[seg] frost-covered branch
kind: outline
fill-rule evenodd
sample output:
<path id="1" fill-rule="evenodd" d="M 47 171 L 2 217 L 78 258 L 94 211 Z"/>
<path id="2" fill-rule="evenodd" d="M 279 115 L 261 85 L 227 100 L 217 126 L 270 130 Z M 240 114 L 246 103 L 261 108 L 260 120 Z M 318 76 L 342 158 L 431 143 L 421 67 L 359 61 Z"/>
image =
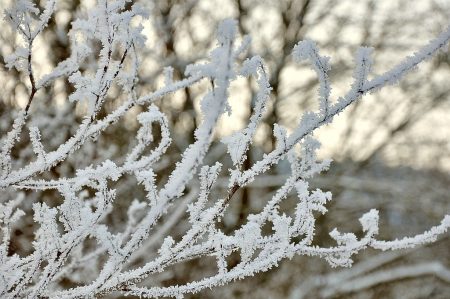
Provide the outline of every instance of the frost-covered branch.
<path id="1" fill-rule="evenodd" d="M 332 195 L 319 189 L 311 190 L 308 181 L 330 167 L 331 160 L 319 161 L 316 154 L 321 144 L 312 136 L 315 130 L 332 122 L 334 117 L 365 95 L 399 81 L 410 71 L 449 43 L 450 28 L 417 52 L 381 75 L 371 78 L 372 48 L 360 48 L 356 55 L 353 82 L 347 93 L 336 101 L 331 100 L 330 58 L 320 55 L 317 46 L 311 41 L 300 41 L 293 51 L 294 61 L 308 60 L 319 79 L 319 111 L 305 113 L 292 133 L 276 123 L 272 131 L 277 142 L 276 148 L 254 163 L 248 159 L 257 129 L 263 119 L 271 92 L 267 71 L 263 59 L 257 55 L 242 59 L 250 45 L 248 37 L 239 42 L 236 20 L 225 20 L 218 26 L 216 46 L 204 62 L 190 65 L 186 69 L 184 79 L 174 80 L 173 68 L 164 69 L 164 86 L 150 93 L 139 95 L 138 87 L 140 61 L 138 47 L 145 46 L 140 20 L 149 16 L 138 4 L 126 0 L 99 1 L 85 18 L 74 21 L 70 33 L 71 55 L 46 75 L 36 79 L 32 66 L 33 40 L 44 30 L 56 6 L 55 1 L 48 1 L 42 13 L 30 1 L 20 0 L 7 10 L 6 17 L 21 36 L 26 47 L 17 49 L 7 61 L 8 65 L 28 75 L 31 87 L 30 100 L 2 140 L 0 188 L 3 192 L 17 192 L 17 198 L 0 202 L 0 224 L 2 239 L 0 246 L 0 298 L 89 298 L 116 292 L 144 297 L 179 297 L 267 271 L 295 255 L 315 256 L 324 259 L 333 267 L 352 265 L 354 255 L 367 248 L 386 250 L 404 249 L 433 242 L 450 228 L 450 215 L 424 233 L 398 240 L 386 241 L 378 239 L 380 213 L 373 208 L 359 219 L 363 233 L 359 237 L 354 233 L 342 233 L 335 229 L 329 233 L 336 245 L 328 247 L 318 246 L 314 243 L 318 214 L 326 215 Z M 62 78 L 74 88 L 67 100 L 85 108 L 81 123 L 71 136 L 51 151 L 47 151 L 43 131 L 36 125 L 27 125 L 27 121 L 34 116 L 32 101 L 37 91 Z M 169 153 L 172 139 L 169 119 L 156 102 L 172 93 L 189 88 L 201 81 L 211 84 L 203 94 L 200 104 L 201 121 L 194 133 L 193 142 L 182 153 L 178 162 L 172 162 L 167 168 L 165 180 L 159 176 L 157 166 Z M 219 225 L 236 193 L 284 159 L 290 164 L 290 173 L 258 213 L 248 215 L 239 227 L 226 234 Z M 58 174 L 57 165 L 68 161 L 89 143 L 99 144 L 98 140 L 136 106 L 142 106 L 136 117 L 138 126 L 135 141 L 120 158 L 102 158 L 83 167 L 77 165 L 72 175 Z M 219 121 L 225 113 L 231 114 L 230 86 L 241 78 L 253 80 L 257 88 L 254 102 L 248 122 L 243 129 L 223 138 L 231 161 L 229 175 L 224 177 L 225 160 L 206 165 L 205 160 L 216 137 Z M 167 270 L 171 266 L 202 257 L 213 257 L 216 261 L 216 273 L 182 285 L 156 286 L 149 283 L 151 277 Z M 31 251 L 24 257 L 9 251 L 12 227 L 30 212 L 37 226 Z M 107 218 L 121 195 L 127 204 L 125 225 L 119 229 L 110 225 Z M 28 131 L 30 151 L 35 158 L 25 163 L 14 163 L 13 149 L 23 137 Z M 60 203 L 31 202 L 26 195 L 42 191 L 55 191 L 61 199 Z M 144 195 L 134 200 L 119 192 L 123 183 L 138 185 Z M 106 109 L 111 93 L 117 90 L 124 101 L 111 110 Z M 179 220 L 187 224 L 178 239 L 168 235 Z M 280 208 L 283 202 L 293 195 L 298 202 L 290 212 Z M 60 282 L 68 276 L 78 280 L 72 288 L 64 289 Z M 239 262 L 231 267 L 227 260 L 233 254 L 239 254 Z M 418 268 L 442 274 L 446 271 L 425 265 Z M 98 268 L 92 269 L 90 262 L 99 259 L 103 261 Z M 263 227 L 268 224 L 272 227 L 271 233 L 265 235 Z"/>

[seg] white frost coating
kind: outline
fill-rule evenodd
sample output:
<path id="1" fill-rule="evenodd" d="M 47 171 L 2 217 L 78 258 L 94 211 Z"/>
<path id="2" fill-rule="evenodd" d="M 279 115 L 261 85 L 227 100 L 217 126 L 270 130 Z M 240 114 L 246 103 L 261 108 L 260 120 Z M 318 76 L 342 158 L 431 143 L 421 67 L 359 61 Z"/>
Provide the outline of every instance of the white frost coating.
<path id="1" fill-rule="evenodd" d="M 19 139 L 24 125 L 25 125 L 27 114 L 21 111 L 14 121 L 11 131 L 6 135 L 6 138 L 3 138 L 2 146 L 1 150 L 0 161 L 1 170 L 0 177 L 3 179 L 9 175 L 11 171 L 11 151 L 14 145 Z"/>
<path id="2" fill-rule="evenodd" d="M 355 61 L 356 66 L 354 71 L 353 76 L 354 81 L 352 85 L 352 91 L 356 93 L 361 92 L 364 86 L 367 82 L 369 74 L 371 70 L 372 62 L 371 56 L 374 49 L 366 47 L 362 47 L 358 49 L 356 54 Z"/>
<path id="3" fill-rule="evenodd" d="M 312 41 L 308 40 L 304 40 L 299 43 L 294 47 L 293 54 L 294 59 L 298 62 L 304 60 L 308 60 L 311 64 L 313 69 L 316 73 L 318 77 L 320 86 L 319 90 L 319 94 L 320 112 L 325 119 L 328 115 L 329 103 L 329 99 L 331 91 L 330 83 L 329 81 L 328 72 L 331 68 L 329 64 L 330 57 L 320 56 L 316 44 Z"/>
<path id="4" fill-rule="evenodd" d="M 257 81 L 259 90 L 256 95 L 255 107 L 254 108 L 247 127 L 242 130 L 235 133 L 222 139 L 223 143 L 227 144 L 227 149 L 235 167 L 240 167 L 246 159 L 246 152 L 247 152 L 258 125 L 262 118 L 266 107 L 266 103 L 270 95 L 271 88 L 265 72 L 262 59 L 258 56 L 255 56 L 245 61 L 240 71 L 241 75 L 245 77 L 253 76 L 257 77 Z"/>
<path id="5" fill-rule="evenodd" d="M 242 64 L 239 56 L 245 55 L 251 40 L 246 36 L 240 45 L 236 45 L 237 23 L 233 20 L 226 20 L 220 24 L 217 33 L 217 45 L 205 63 L 192 65 L 186 68 L 187 78 L 174 82 L 173 69 L 165 68 L 165 86 L 149 94 L 138 96 L 134 86 L 138 79 L 139 58 L 135 46 L 143 47 L 145 38 L 141 33 L 142 26 L 133 26 L 137 16 L 147 17 L 147 13 L 129 1 L 99 1 L 86 18 L 74 21 L 69 34 L 72 54 L 41 78 L 35 78 L 32 65 L 32 42 L 45 28 L 55 8 L 55 1 L 47 1 L 42 13 L 30 1 L 18 0 L 6 12 L 6 17 L 24 41 L 6 61 L 8 67 L 14 67 L 29 78 L 31 87 L 29 102 L 25 111 L 18 113 L 10 131 L 2 139 L 0 189 L 18 190 L 16 199 L 0 203 L 0 298 L 87 298 L 115 293 L 153 298 L 165 296 L 178 298 L 266 271 L 295 254 L 322 257 L 332 266 L 351 266 L 353 255 L 369 247 L 382 250 L 402 249 L 433 242 L 450 228 L 450 216 L 446 216 L 440 224 L 421 234 L 394 241 L 378 240 L 379 218 L 384 217 L 376 210 L 371 210 L 359 218 L 364 236 L 359 238 L 353 233 L 340 233 L 336 228 L 330 234 L 337 244 L 332 247 L 313 246 L 317 213 L 326 214 L 331 193 L 320 190 L 309 190 L 308 179 L 329 168 L 330 160 L 318 161 L 316 153 L 321 144 L 312 137 L 314 130 L 332 121 L 333 117 L 367 93 L 398 81 L 409 71 L 444 47 L 450 39 L 450 28 L 419 51 L 384 74 L 369 80 L 372 48 L 360 48 L 356 54 L 354 80 L 348 92 L 333 105 L 330 99 L 329 58 L 321 56 L 313 41 L 301 41 L 294 49 L 293 55 L 297 61 L 308 60 L 319 79 L 319 111 L 305 113 L 290 136 L 282 126 L 275 125 L 273 129 L 277 142 L 276 148 L 244 171 L 243 167 L 257 128 L 262 119 L 271 91 L 263 60 L 258 56 L 248 57 Z M 166 116 L 153 104 L 137 116 L 140 127 L 128 154 L 116 162 L 106 159 L 77 171 L 74 176 L 47 180 L 40 179 L 39 175 L 52 170 L 55 165 L 66 160 L 90 139 L 94 139 L 119 120 L 134 106 L 150 104 L 166 95 L 191 86 L 202 80 L 212 83 L 201 102 L 203 121 L 195 131 L 195 141 L 186 148 L 179 162 L 173 165 L 168 181 L 162 186 L 158 184 L 156 166 L 164 157 L 171 142 L 169 123 Z M 46 152 L 39 126 L 29 126 L 32 100 L 37 90 L 53 83 L 58 78 L 64 78 L 73 84 L 75 91 L 68 100 L 87 101 L 90 107 L 77 131 L 53 151 Z M 228 180 L 228 190 L 218 196 L 214 186 L 222 174 L 222 164 L 204 165 L 204 159 L 209 150 L 219 118 L 225 113 L 231 113 L 229 102 L 229 87 L 239 76 L 254 79 L 258 87 L 251 116 L 245 128 L 223 139 L 233 164 Z M 248 216 L 240 228 L 226 235 L 217 225 L 233 198 L 233 194 L 284 158 L 288 158 L 292 172 L 260 212 Z M 26 215 L 20 208 L 34 190 L 56 189 L 62 202 L 52 208 L 42 202 L 33 204 L 33 219 L 38 224 L 31 254 L 26 256 L 10 255 L 11 227 Z M 137 285 L 152 274 L 163 272 L 172 265 L 205 256 L 214 257 L 217 262 L 217 273 L 183 285 L 156 287 Z M 111 210 L 116 197 L 116 186 L 125 176 L 133 176 L 146 192 L 146 198 L 131 200 L 126 214 L 129 219 L 122 231 L 116 232 L 106 225 L 105 218 Z M 25 131 L 29 131 L 30 145 L 37 158 L 27 165 L 15 167 L 11 152 Z M 127 97 L 124 103 L 102 119 L 98 119 L 98 113 L 108 99 L 108 90 L 116 84 Z M 182 217 L 187 209 L 189 225 L 180 240 L 165 235 L 169 227 Z M 89 73 L 81 69 L 79 64 L 93 53 L 92 44 L 101 45 L 99 58 Z M 295 209 L 286 214 L 280 210 L 280 204 L 294 192 L 298 199 Z M 63 290 L 58 282 L 65 277 L 78 278 L 79 286 Z M 240 262 L 230 269 L 226 259 L 234 252 L 240 252 Z M 100 269 L 92 269 L 90 263 L 101 256 L 105 261 Z M 139 268 L 132 266 L 136 256 L 148 258 Z M 86 239 L 95 239 L 97 244 L 85 251 L 83 245 Z M 262 235 L 262 227 L 270 221 L 273 233 Z M 173 206 L 178 207 L 168 220 L 163 218 Z M 155 125 L 160 131 L 160 138 L 154 138 L 152 131 Z M 190 188 L 186 199 L 178 199 Z M 119 57 L 111 54 L 119 50 Z"/>

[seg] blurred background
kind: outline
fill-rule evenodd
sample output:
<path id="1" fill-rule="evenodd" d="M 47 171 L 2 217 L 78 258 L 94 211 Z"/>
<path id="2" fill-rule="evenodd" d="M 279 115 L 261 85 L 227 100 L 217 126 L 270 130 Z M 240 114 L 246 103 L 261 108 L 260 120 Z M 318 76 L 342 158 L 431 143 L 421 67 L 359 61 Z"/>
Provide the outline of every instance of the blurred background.
<path id="1" fill-rule="evenodd" d="M 204 60 L 215 44 L 215 31 L 220 20 L 231 17 L 239 21 L 239 36 L 249 35 L 253 38 L 249 55 L 260 55 L 266 63 L 273 90 L 268 110 L 257 133 L 246 163 L 247 168 L 276 146 L 272 131 L 275 122 L 293 130 L 304 111 L 318 109 L 317 96 L 318 81 L 313 71 L 304 65 L 294 63 L 290 54 L 295 44 L 305 38 L 315 40 L 322 54 L 331 57 L 332 98 L 336 100 L 350 88 L 354 54 L 359 46 L 374 47 L 373 74 L 380 74 L 425 44 L 448 26 L 450 18 L 450 2 L 445 0 L 415 1 L 361 0 L 155 0 L 139 2 L 150 11 L 150 18 L 143 21 L 147 47 L 141 49 L 138 94 L 146 94 L 164 85 L 163 67 L 173 66 L 175 80 L 182 78 L 187 65 Z M 316 244 L 332 245 L 327 233 L 336 227 L 343 232 L 360 230 L 358 218 L 371 208 L 379 209 L 381 218 L 381 238 L 396 238 L 419 233 L 438 223 L 450 210 L 449 177 L 450 163 L 450 50 L 440 53 L 398 84 L 365 97 L 315 134 L 322 144 L 320 157 L 334 159 L 330 171 L 310 181 L 311 186 L 333 192 L 333 201 L 328 205 L 329 213 L 318 218 Z M 321 259 L 297 256 L 268 272 L 249 279 L 195 295 L 190 298 L 450 298 L 450 279 L 437 275 L 434 266 L 450 267 L 450 242 L 448 234 L 433 245 L 409 251 L 382 253 L 369 250 L 357 256 L 354 270 L 333 269 Z M 65 77 L 36 94 L 31 110 L 31 124 L 39 127 L 46 150 L 53 150 L 71 136 L 82 119 L 85 106 L 68 102 L 68 96 L 75 90 Z M 162 184 L 185 148 L 194 141 L 193 132 L 200 121 L 199 102 L 208 86 L 206 82 L 161 99 L 156 104 L 168 115 L 174 140 L 165 158 L 157 166 L 158 182 Z M 76 154 L 50 172 L 41 175 L 45 179 L 72 176 L 77 169 L 109 159 L 120 161 L 133 145 L 138 125 L 135 116 L 146 107 L 135 107 L 123 121 L 109 128 L 98 140 L 86 143 Z M 60 0 L 50 24 L 36 41 L 34 65 L 38 78 L 71 54 L 67 34 L 74 19 L 85 17 L 94 1 Z M 17 112 L 25 107 L 29 92 L 28 80 L 21 73 L 5 68 L 4 59 L 21 40 L 2 20 L 0 35 L 0 131 L 2 137 L 8 131 Z M 284 161 L 265 175 L 237 193 L 222 222 L 224 232 L 231 232 L 242 224 L 247 215 L 260 210 L 287 175 L 290 166 Z M 253 80 L 242 79 L 232 85 L 230 97 L 233 113 L 222 118 L 206 163 L 223 162 L 225 170 L 232 166 L 221 138 L 243 127 L 249 116 L 256 90 Z M 202 259 L 179 265 L 149 280 L 152 285 L 169 285 L 185 283 L 212 271 L 209 259 Z M 118 196 L 107 222 L 118 232 L 126 219 L 126 210 L 134 198 L 143 198 L 144 190 L 136 186 L 135 178 L 125 177 L 118 182 Z M 30 251 L 34 228 L 32 217 L 27 217 L 15 230 L 11 253 L 26 254 Z M 35 158 L 26 133 L 14 150 L 15 166 L 20 167 Z M 32 200 L 44 201 L 53 206 L 61 203 L 57 192 L 27 192 L 26 211 L 31 209 Z M 102 112 L 103 117 L 125 100 L 119 88 L 112 88 Z M 168 233 L 176 238 L 186 230 L 184 213 Z M 67 278 L 61 282 L 66 288 L 81 283 L 83 278 Z M 282 206 L 288 214 L 295 205 L 295 195 Z M 17 196 L 17 192 L 10 190 L 2 194 L 2 202 Z M 226 185 L 224 170 L 224 183 L 216 188 L 216 198 L 223 196 Z M 10 1 L 0 0 L 2 10 L 10 5 Z M 144 262 L 144 257 L 137 257 L 132 267 Z M 339 288 L 345 283 L 359 287 Z M 84 66 L 95 63 L 96 56 Z M 40 7 L 46 2 L 33 1 Z M 363 278 L 372 283 L 363 284 Z"/>

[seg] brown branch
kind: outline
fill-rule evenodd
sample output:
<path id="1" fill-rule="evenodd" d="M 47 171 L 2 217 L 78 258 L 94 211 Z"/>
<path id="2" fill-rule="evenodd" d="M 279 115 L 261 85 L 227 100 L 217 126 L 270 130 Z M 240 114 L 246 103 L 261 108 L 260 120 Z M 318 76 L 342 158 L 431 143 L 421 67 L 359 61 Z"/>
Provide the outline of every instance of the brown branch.
<path id="1" fill-rule="evenodd" d="M 25 114 L 27 115 L 32 102 L 37 91 L 35 79 L 33 74 L 32 65 L 32 41 L 29 42 L 28 64 L 28 68 L 29 78 L 31 85 L 31 91 L 28 102 L 25 108 Z"/>

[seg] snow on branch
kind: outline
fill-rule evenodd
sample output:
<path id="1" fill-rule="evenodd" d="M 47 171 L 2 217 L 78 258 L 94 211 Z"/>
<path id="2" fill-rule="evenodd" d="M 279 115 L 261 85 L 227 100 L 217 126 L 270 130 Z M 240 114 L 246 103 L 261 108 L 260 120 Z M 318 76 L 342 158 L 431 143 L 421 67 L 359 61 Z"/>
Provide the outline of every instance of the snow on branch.
<path id="1" fill-rule="evenodd" d="M 235 20 L 225 20 L 218 27 L 216 45 L 205 62 L 186 67 L 186 78 L 176 81 L 171 67 L 164 68 L 165 86 L 148 94 L 138 95 L 135 85 L 138 80 L 139 53 L 136 49 L 145 45 L 141 25 L 134 25 L 148 15 L 140 6 L 124 0 L 99 1 L 84 19 L 75 20 L 69 33 L 72 54 L 41 78 L 36 78 L 33 69 L 33 40 L 44 31 L 56 7 L 55 1 L 47 1 L 42 12 L 29 0 L 15 1 L 4 16 L 24 41 L 6 61 L 7 66 L 25 74 L 29 80 L 30 96 L 27 107 L 19 113 L 10 130 L 2 139 L 1 155 L 0 192 L 17 191 L 17 198 L 0 201 L 0 298 L 90 298 L 114 292 L 148 298 L 167 297 L 181 298 L 185 294 L 194 293 L 267 271 L 295 255 L 319 256 L 333 266 L 352 266 L 352 256 L 369 247 L 382 250 L 404 249 L 433 242 L 450 228 L 450 216 L 446 216 L 440 224 L 421 234 L 399 240 L 387 241 L 377 239 L 380 215 L 377 210 L 370 210 L 360 218 L 362 236 L 336 229 L 329 233 L 337 245 L 330 247 L 319 247 L 314 244 L 317 214 L 327 214 L 327 203 L 333 199 L 331 193 L 320 190 L 310 190 L 308 180 L 328 168 L 330 160 L 318 161 L 316 153 L 321 144 L 312 136 L 316 129 L 331 122 L 335 116 L 364 95 L 399 81 L 410 71 L 449 43 L 450 27 L 430 43 L 383 74 L 369 79 L 372 64 L 370 48 L 360 48 L 356 54 L 353 82 L 347 93 L 335 102 L 331 100 L 330 59 L 320 55 L 315 43 L 309 40 L 298 42 L 292 53 L 296 62 L 308 60 L 319 79 L 319 111 L 304 113 L 292 134 L 277 124 L 273 129 L 277 142 L 276 148 L 244 170 L 243 166 L 272 92 L 264 62 L 259 56 L 248 57 L 243 63 L 240 58 L 249 47 L 250 39 L 246 37 L 239 45 Z M 63 78 L 75 88 L 67 101 L 86 103 L 88 108 L 79 126 L 73 135 L 53 150 L 47 151 L 39 127 L 27 124 L 33 113 L 32 100 L 39 89 L 52 84 L 58 78 Z M 155 105 L 155 101 L 179 90 L 188 88 L 201 81 L 212 83 L 201 99 L 202 121 L 195 130 L 193 143 L 185 149 L 179 161 L 173 164 L 167 180 L 162 185 L 158 179 L 155 165 L 165 157 L 172 140 L 167 116 Z M 59 163 L 69 160 L 85 143 L 94 141 L 135 106 L 142 106 L 144 111 L 136 117 L 139 124 L 135 143 L 123 158 L 114 161 L 107 159 L 76 170 L 73 176 L 45 179 L 40 175 L 52 171 Z M 230 170 L 227 189 L 221 193 L 214 189 L 222 172 L 222 162 L 206 166 L 204 161 L 214 139 L 219 119 L 226 113 L 231 113 L 229 86 L 240 77 L 253 78 L 257 85 L 254 107 L 245 128 L 223 139 L 234 168 Z M 235 193 L 286 157 L 291 166 L 290 174 L 259 213 L 249 215 L 241 227 L 227 234 L 218 225 Z M 145 280 L 154 274 L 163 272 L 173 265 L 206 256 L 214 257 L 217 262 L 217 273 L 186 284 L 158 287 L 145 284 Z M 127 225 L 119 232 L 108 227 L 106 218 L 117 198 L 117 186 L 125 176 L 134 177 L 137 184 L 143 186 L 145 198 L 129 201 Z M 30 253 L 24 257 L 9 252 L 12 227 L 28 214 L 20 208 L 31 205 L 34 221 L 37 225 Z M 36 158 L 27 164 L 14 163 L 13 149 L 22 138 L 24 127 L 28 127 L 30 146 Z M 54 206 L 41 202 L 32 203 L 29 194 L 48 189 L 56 190 L 62 202 Z M 119 88 L 126 99 L 109 114 L 100 117 L 100 111 L 110 99 L 108 93 L 113 86 Z M 165 234 L 183 215 L 183 210 L 188 212 L 189 226 L 178 241 Z M 280 204 L 291 194 L 296 194 L 297 204 L 295 209 L 286 214 L 280 210 Z M 418 265 L 413 271 L 449 275 L 435 265 Z M 63 278 L 72 276 L 80 280 L 74 288 L 64 289 L 57 283 Z M 87 58 L 93 58 L 94 45 L 101 45 L 96 63 L 80 67 Z M 231 269 L 227 264 L 227 257 L 234 253 L 240 254 L 240 262 Z M 136 255 L 150 257 L 139 268 L 131 266 Z M 105 261 L 99 269 L 92 269 L 89 262 L 100 257 Z M 262 235 L 262 226 L 271 223 L 273 234 Z M 92 248 L 84 248 L 86 240 L 96 240 Z M 141 255 L 142 248 L 154 248 L 150 254 Z M 155 126 L 160 131 L 158 137 L 153 136 Z M 404 275 L 405 269 L 400 269 L 397 277 Z M 170 217 L 173 206 L 178 207 Z"/>

